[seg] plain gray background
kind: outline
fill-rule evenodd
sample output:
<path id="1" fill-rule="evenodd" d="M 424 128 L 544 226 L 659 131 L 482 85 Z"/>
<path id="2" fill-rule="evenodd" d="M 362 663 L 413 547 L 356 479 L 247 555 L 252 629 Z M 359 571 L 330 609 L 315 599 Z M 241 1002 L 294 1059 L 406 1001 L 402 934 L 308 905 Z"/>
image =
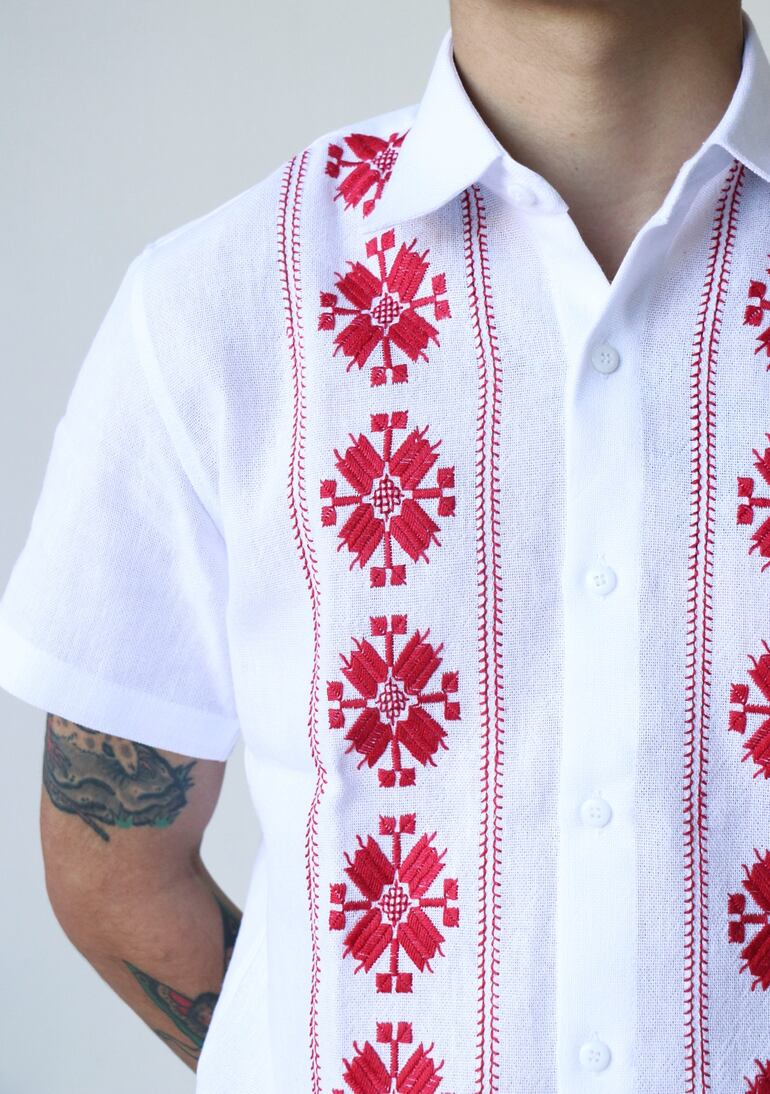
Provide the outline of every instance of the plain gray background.
<path id="1" fill-rule="evenodd" d="M 355 0 L 248 2 L 244 0 L 133 0 L 129 5 L 87 0 L 3 0 L 0 21 L 0 189 L 3 217 L 0 257 L 0 593 L 26 538 L 55 430 L 85 353 L 131 259 L 149 242 L 250 187 L 321 133 L 419 100 L 449 18 L 447 0 Z M 38 823 L 45 714 L 0 691 L 2 761 L 0 765 L 0 830 L 2 834 L 0 929 L 0 1094 L 191 1094 L 195 1076 L 112 991 L 64 936 L 46 900 Z M 260 837 L 243 770 L 241 743 L 228 762 L 220 803 L 203 841 L 203 859 L 218 883 L 242 909 L 253 855 Z M 770 9 L 755 0 L 745 5 L 770 51 Z"/>

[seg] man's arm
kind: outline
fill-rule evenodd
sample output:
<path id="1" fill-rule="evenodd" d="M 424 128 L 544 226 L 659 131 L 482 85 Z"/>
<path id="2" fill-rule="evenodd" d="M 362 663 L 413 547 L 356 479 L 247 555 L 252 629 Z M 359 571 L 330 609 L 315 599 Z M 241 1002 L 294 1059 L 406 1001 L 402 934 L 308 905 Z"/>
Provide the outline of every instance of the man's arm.
<path id="1" fill-rule="evenodd" d="M 241 912 L 216 885 L 200 858 L 200 844 L 220 793 L 226 763 L 192 758 L 101 733 L 47 714 L 40 821 L 47 892 L 55 915 L 67 936 L 100 975 L 173 1051 L 194 1071 L 240 926 Z"/>

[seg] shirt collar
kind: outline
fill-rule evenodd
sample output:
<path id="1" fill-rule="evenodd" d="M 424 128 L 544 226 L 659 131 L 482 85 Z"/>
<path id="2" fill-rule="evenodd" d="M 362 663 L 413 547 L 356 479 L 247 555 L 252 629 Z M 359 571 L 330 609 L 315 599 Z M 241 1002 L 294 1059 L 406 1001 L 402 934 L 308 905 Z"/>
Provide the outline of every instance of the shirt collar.
<path id="1" fill-rule="evenodd" d="M 539 208 L 554 211 L 568 208 L 559 194 L 541 175 L 511 157 L 476 110 L 460 78 L 454 62 L 451 26 L 444 34 L 428 81 L 381 197 L 373 212 L 360 223 L 360 232 L 372 233 L 433 211 L 482 178 L 494 187 L 503 174 L 537 193 Z M 680 186 L 700 161 L 708 158 L 705 153 L 715 145 L 747 166 L 766 181 L 770 181 L 770 64 L 752 19 L 742 10 L 744 37 L 741 74 L 730 102 L 720 121 L 695 154 L 683 165 L 676 183 Z"/>
<path id="2" fill-rule="evenodd" d="M 767 110 L 770 99 L 770 64 L 755 26 L 747 12 L 743 9 L 744 41 L 742 70 L 736 89 L 725 113 L 703 147 L 717 142 L 734 157 L 766 181 L 770 181 L 770 115 Z"/>

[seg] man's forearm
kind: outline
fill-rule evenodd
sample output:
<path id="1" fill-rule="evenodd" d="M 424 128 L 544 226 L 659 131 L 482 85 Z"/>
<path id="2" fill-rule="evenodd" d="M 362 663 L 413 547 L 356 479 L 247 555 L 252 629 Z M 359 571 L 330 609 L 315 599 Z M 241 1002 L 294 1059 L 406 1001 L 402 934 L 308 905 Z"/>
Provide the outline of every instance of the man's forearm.
<path id="1" fill-rule="evenodd" d="M 143 1020 L 190 1068 L 195 1069 L 221 987 L 241 920 L 241 912 L 218 887 L 198 857 L 186 872 L 164 883 L 138 885 L 132 894 L 127 887 L 113 893 L 79 897 L 77 906 L 56 914 L 68 937 L 99 974 Z"/>

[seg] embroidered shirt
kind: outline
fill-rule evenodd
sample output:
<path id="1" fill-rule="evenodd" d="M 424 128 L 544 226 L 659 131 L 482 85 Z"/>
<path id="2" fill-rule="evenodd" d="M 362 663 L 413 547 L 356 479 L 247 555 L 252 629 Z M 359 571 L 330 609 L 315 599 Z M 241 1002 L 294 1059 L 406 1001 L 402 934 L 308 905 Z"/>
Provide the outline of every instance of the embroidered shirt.
<path id="1" fill-rule="evenodd" d="M 770 133 L 770 65 L 746 13 L 742 72 L 724 117 L 678 175 L 609 283 L 552 184 L 508 155 L 475 110 L 458 76 L 447 30 L 421 102 L 327 132 L 222 206 L 149 243 L 130 263 L 85 358 L 54 438 L 41 495 L 0 605 L 0 685 L 22 700 L 93 729 L 195 756 L 226 760 L 239 736 L 262 833 L 241 930 L 198 1065 L 199 1094 L 520 1093 L 729 1093 L 770 1090 Z"/>

